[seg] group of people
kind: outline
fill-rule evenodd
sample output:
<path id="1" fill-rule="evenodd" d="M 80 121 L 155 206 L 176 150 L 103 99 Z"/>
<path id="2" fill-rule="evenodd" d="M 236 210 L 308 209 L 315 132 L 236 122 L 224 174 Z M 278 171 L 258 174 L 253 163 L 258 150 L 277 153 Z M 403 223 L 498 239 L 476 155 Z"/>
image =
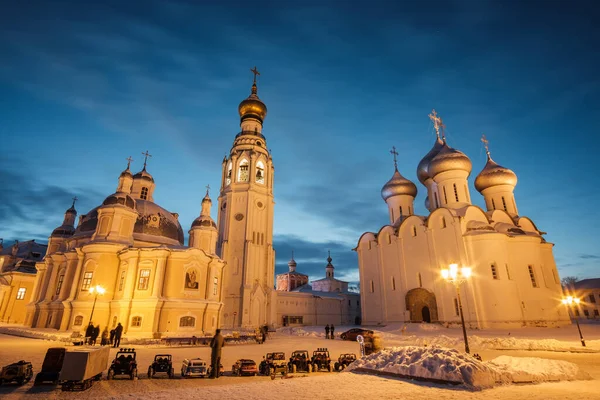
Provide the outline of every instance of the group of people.
<path id="1" fill-rule="evenodd" d="M 259 344 L 263 344 L 266 340 L 268 337 L 268 325 L 264 325 L 256 329 L 255 333 L 256 335 L 256 339 Z"/>
<path id="2" fill-rule="evenodd" d="M 100 346 L 111 345 L 116 348 L 120 346 L 121 336 L 122 338 L 123 326 L 119 322 L 117 327 L 108 331 L 107 326 L 103 329 Z M 94 327 L 93 323 L 91 321 L 87 328 L 85 333 L 86 343 L 92 346 L 96 345 L 97 340 L 100 335 L 100 326 L 98 325 Z"/>
<path id="3" fill-rule="evenodd" d="M 333 324 L 329 325 L 328 323 L 325 327 L 326 337 L 326 339 L 334 339 L 334 334 L 335 328 Z"/>

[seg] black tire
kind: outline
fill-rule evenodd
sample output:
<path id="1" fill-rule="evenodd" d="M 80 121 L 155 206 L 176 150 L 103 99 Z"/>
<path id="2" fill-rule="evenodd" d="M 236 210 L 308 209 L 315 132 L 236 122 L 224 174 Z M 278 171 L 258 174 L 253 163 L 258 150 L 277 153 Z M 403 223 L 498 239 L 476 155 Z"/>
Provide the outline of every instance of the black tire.
<path id="1" fill-rule="evenodd" d="M 147 372 L 148 378 L 148 379 L 152 379 L 152 369 L 150 366 L 148 369 L 148 374 Z M 133 377 L 132 378 L 133 380 Z"/>
<path id="2" fill-rule="evenodd" d="M 332 368 L 331 364 L 328 364 L 327 368 L 328 370 L 328 372 L 332 372 Z"/>
<path id="3" fill-rule="evenodd" d="M 109 370 L 107 374 L 107 380 L 112 380 L 114 377 L 114 370 L 110 369 Z"/>

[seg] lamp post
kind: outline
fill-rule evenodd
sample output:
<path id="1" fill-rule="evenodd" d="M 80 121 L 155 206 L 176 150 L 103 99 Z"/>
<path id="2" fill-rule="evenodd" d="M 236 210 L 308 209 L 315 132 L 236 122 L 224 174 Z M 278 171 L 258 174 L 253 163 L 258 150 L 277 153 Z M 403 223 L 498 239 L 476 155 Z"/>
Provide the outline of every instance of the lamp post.
<path id="1" fill-rule="evenodd" d="M 88 325 L 92 323 L 92 320 L 94 312 L 96 302 L 98 295 L 102 295 L 104 294 L 106 290 L 101 286 L 100 285 L 96 285 L 96 286 L 90 288 L 89 291 L 90 294 L 94 294 L 94 301 L 90 317 L 89 323 Z"/>
<path id="2" fill-rule="evenodd" d="M 567 306 L 567 310 L 570 317 L 570 311 L 573 304 L 578 305 L 579 305 L 580 301 L 580 299 L 576 297 L 571 296 L 567 296 L 562 299 L 562 303 Z M 584 338 L 583 338 L 579 323 L 578 322 L 578 317 L 574 315 L 574 319 L 575 319 L 578 330 L 579 333 L 582 346 L 584 347 L 586 346 Z"/>
<path id="3" fill-rule="evenodd" d="M 442 269 L 441 274 L 444 280 L 453 284 L 456 289 L 458 306 L 460 315 L 464 339 L 465 347 L 465 352 L 470 353 L 467 334 L 464 319 L 461 299 L 460 294 L 460 284 L 464 283 L 471 275 L 471 268 L 467 267 L 462 267 L 459 272 L 458 264 L 450 264 L 448 269 Z"/>

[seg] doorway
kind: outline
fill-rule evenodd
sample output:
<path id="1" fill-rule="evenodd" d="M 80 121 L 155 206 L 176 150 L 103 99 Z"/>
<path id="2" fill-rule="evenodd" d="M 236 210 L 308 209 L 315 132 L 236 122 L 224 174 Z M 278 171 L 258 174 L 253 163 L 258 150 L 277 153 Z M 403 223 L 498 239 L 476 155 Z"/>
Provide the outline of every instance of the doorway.
<path id="1" fill-rule="evenodd" d="M 431 321 L 431 320 L 429 308 L 430 307 L 424 306 L 421 311 L 422 315 L 423 322 L 430 323 Z"/>

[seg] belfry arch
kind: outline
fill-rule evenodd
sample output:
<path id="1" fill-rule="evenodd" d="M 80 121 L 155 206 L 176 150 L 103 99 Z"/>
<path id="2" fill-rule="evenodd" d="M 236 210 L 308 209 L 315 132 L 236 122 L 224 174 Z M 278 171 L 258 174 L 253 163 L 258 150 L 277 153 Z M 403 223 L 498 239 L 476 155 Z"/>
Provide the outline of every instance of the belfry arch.
<path id="1" fill-rule="evenodd" d="M 432 292 L 422 288 L 414 288 L 407 292 L 405 300 L 406 300 L 406 308 L 410 313 L 410 322 L 438 322 L 438 314 L 436 298 Z"/>

